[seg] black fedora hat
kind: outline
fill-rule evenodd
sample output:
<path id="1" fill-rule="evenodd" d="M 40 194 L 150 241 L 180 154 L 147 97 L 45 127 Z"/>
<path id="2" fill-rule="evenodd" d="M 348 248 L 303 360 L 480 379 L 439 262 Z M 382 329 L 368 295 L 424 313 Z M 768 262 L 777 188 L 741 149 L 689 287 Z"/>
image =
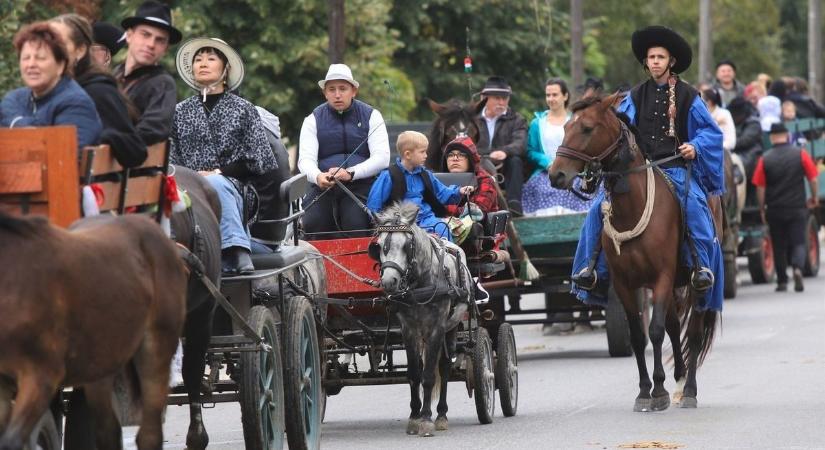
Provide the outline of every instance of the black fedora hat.
<path id="1" fill-rule="evenodd" d="M 771 134 L 782 133 L 786 133 L 789 131 L 788 130 L 783 122 L 776 122 L 772 124 L 771 125 L 769 133 Z"/>
<path id="2" fill-rule="evenodd" d="M 93 37 L 94 43 L 107 47 L 111 54 L 114 55 L 125 46 L 125 35 L 123 30 L 112 24 L 105 22 L 95 22 L 93 26 Z"/>
<path id="3" fill-rule="evenodd" d="M 673 30 L 667 27 L 657 25 L 644 28 L 634 32 L 631 39 L 632 49 L 635 56 L 643 65 L 647 56 L 647 51 L 652 47 L 665 47 L 676 60 L 675 64 L 670 70 L 675 73 L 681 73 L 690 67 L 692 60 L 692 51 L 690 46 L 685 39 Z"/>
<path id="4" fill-rule="evenodd" d="M 497 76 L 490 76 L 486 81 L 480 93 L 480 94 L 485 95 L 508 96 L 512 95 L 512 90 L 508 82 L 503 77 Z"/>
<path id="5" fill-rule="evenodd" d="M 130 29 L 137 25 L 144 24 L 156 27 L 168 31 L 170 35 L 169 44 L 175 44 L 181 41 L 182 35 L 180 31 L 172 26 L 171 12 L 168 6 L 153 0 L 147 0 L 139 6 L 135 15 L 127 18 L 121 22 L 121 26 L 125 29 Z"/>

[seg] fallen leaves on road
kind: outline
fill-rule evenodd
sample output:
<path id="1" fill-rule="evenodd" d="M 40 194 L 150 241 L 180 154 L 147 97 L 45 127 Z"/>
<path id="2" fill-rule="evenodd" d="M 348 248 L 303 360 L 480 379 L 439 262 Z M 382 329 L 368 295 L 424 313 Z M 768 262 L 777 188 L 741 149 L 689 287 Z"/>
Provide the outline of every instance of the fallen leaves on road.
<path id="1" fill-rule="evenodd" d="M 644 441 L 646 442 L 641 442 L 626 444 L 622 444 L 617 447 L 619 448 L 642 449 L 678 449 L 685 446 L 681 444 L 659 441 Z"/>

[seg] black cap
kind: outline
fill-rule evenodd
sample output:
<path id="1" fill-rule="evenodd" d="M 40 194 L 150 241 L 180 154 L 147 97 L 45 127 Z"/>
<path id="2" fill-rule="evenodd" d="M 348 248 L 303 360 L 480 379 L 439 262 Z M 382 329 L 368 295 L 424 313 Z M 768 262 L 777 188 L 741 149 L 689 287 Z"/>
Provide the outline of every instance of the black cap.
<path id="1" fill-rule="evenodd" d="M 112 56 L 115 55 L 118 51 L 124 47 L 126 43 L 124 31 L 115 25 L 105 22 L 96 22 L 93 26 L 93 37 L 94 43 L 102 45 L 108 48 Z"/>
<path id="2" fill-rule="evenodd" d="M 147 0 L 138 7 L 135 16 L 129 17 L 125 19 L 121 22 L 121 26 L 125 29 L 130 29 L 140 24 L 144 24 L 156 27 L 167 31 L 170 35 L 169 44 L 177 44 L 182 39 L 182 35 L 180 31 L 172 26 L 172 21 L 170 8 L 166 5 L 153 0 Z"/>
<path id="3" fill-rule="evenodd" d="M 721 60 L 717 63 L 715 68 L 717 69 L 721 66 L 724 65 L 728 65 L 736 72 L 737 70 L 736 66 L 732 60 L 728 59 L 724 59 L 722 60 Z"/>
<path id="4" fill-rule="evenodd" d="M 785 122 L 778 122 L 771 124 L 770 133 L 773 134 L 783 133 L 787 133 L 788 131 L 784 123 Z"/>

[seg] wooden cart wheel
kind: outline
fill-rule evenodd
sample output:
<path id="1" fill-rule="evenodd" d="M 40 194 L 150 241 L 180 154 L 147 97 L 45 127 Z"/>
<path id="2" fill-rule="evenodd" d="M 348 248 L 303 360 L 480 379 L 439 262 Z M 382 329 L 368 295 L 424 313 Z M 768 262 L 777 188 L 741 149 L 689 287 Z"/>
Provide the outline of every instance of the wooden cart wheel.
<path id="1" fill-rule="evenodd" d="M 31 437 L 29 448 L 43 450 L 59 450 L 63 447 L 55 418 L 50 408 L 43 415 L 35 427 Z"/>
<path id="2" fill-rule="evenodd" d="M 758 250 L 748 255 L 748 267 L 752 280 L 754 284 L 770 283 L 774 281 L 775 275 L 775 271 L 772 244 L 766 229 L 764 235 L 758 240 Z"/>
<path id="3" fill-rule="evenodd" d="M 629 326 L 624 308 L 621 301 L 611 285 L 608 292 L 608 302 L 605 313 L 606 321 L 606 332 L 610 357 L 625 357 L 633 355 L 633 351 L 630 334 Z"/>
<path id="4" fill-rule="evenodd" d="M 247 450 L 281 450 L 284 445 L 284 419 L 283 366 L 282 362 L 280 340 L 274 315 L 268 308 L 259 305 L 251 308 L 247 322 L 261 337 L 264 348 L 258 351 L 241 353 L 241 369 L 240 402 L 245 446 Z"/>
<path id="5" fill-rule="evenodd" d="M 492 423 L 495 406 L 495 377 L 493 363 L 493 355 L 492 342 L 486 329 L 479 327 L 477 330 L 477 336 L 472 356 L 473 372 L 473 393 L 475 401 L 477 414 L 480 423 L 484 424 L 488 424 Z"/>
<path id="6" fill-rule="evenodd" d="M 510 417 L 515 415 L 517 411 L 518 401 L 518 369 L 517 350 L 512 326 L 508 323 L 502 323 L 498 331 L 496 356 L 495 379 L 499 394 L 502 412 L 505 417 Z"/>
<path id="7" fill-rule="evenodd" d="M 286 299 L 284 328 L 285 388 L 286 410 L 291 412 L 286 419 L 287 438 L 290 450 L 320 450 L 320 443 L 322 379 L 318 336 L 311 303 L 307 298 L 297 296 Z"/>
<path id="8" fill-rule="evenodd" d="M 808 220 L 808 223 L 806 231 L 806 259 L 805 264 L 802 270 L 804 276 L 809 277 L 815 277 L 818 275 L 820 263 L 820 247 L 818 235 L 819 227 L 818 221 L 814 215 L 811 215 Z"/>

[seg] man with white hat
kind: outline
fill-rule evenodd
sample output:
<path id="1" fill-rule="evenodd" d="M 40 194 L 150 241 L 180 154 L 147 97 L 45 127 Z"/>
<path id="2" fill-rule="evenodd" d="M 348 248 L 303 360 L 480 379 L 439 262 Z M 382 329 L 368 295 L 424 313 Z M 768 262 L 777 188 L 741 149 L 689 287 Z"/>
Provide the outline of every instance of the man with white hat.
<path id="1" fill-rule="evenodd" d="M 147 0 L 138 7 L 136 14 L 123 20 L 121 24 L 126 31 L 127 53 L 125 62 L 115 68 L 113 72 L 128 96 L 141 113 L 136 125 L 137 131 L 147 146 L 166 140 L 169 135 L 176 102 L 176 88 L 174 78 L 158 63 L 171 45 L 178 43 L 182 37 L 181 32 L 172 26 L 170 8 L 154 0 Z"/>
<path id="2" fill-rule="evenodd" d="M 335 183 L 343 183 L 356 195 L 365 199 L 377 174 L 389 166 L 390 152 L 388 135 L 382 114 L 370 105 L 355 99 L 359 86 L 348 66 L 344 64 L 331 64 L 324 80 L 317 81 L 327 101 L 318 106 L 304 120 L 300 134 L 298 167 L 301 173 L 306 174 L 311 185 L 304 199 L 305 213 L 302 221 L 306 234 L 369 229 L 370 225 L 368 214 L 340 189 L 334 189 Z M 314 200 L 332 187 L 332 190 L 316 201 Z M 318 237 L 327 239 L 332 236 L 324 235 Z"/>

